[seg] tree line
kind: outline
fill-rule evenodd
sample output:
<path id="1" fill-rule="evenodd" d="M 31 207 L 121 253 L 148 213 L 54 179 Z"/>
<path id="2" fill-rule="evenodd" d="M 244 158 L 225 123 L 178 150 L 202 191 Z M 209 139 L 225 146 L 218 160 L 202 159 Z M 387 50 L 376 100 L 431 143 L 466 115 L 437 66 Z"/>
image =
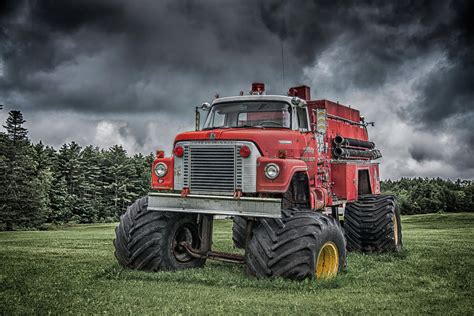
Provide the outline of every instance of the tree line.
<path id="1" fill-rule="evenodd" d="M 130 203 L 139 197 L 148 194 L 151 174 L 151 164 L 154 158 L 153 154 L 146 155 L 138 154 L 129 156 L 122 146 L 116 145 L 106 150 L 91 146 L 82 147 L 74 142 L 65 144 L 58 150 L 40 143 L 34 144 L 28 139 L 28 131 L 23 125 L 25 121 L 20 111 L 10 111 L 4 126 L 5 130 L 0 132 L 0 230 L 12 230 L 22 228 L 44 228 L 49 224 L 109 222 L 116 221 Z M 469 180 L 459 180 L 453 181 L 440 179 L 414 178 L 403 178 L 397 181 L 382 181 L 382 192 L 397 195 L 402 214 L 414 214 L 436 212 L 474 211 L 474 183 Z"/>
<path id="2" fill-rule="evenodd" d="M 397 199 L 402 214 L 420 214 L 438 212 L 470 212 L 474 211 L 474 182 L 471 180 L 463 180 L 459 179 L 454 181 L 437 178 L 432 179 L 426 178 L 402 178 L 396 181 L 389 180 L 381 182 L 381 189 L 383 193 L 396 195 Z"/>
<path id="3" fill-rule="evenodd" d="M 10 111 L 4 127 L 5 131 L 0 132 L 0 229 L 9 230 L 20 228 L 42 228 L 47 223 L 61 224 L 70 222 L 87 223 L 116 221 L 130 203 L 139 197 L 147 194 L 151 175 L 150 166 L 154 158 L 152 154 L 145 156 L 139 153 L 129 157 L 123 147 L 116 145 L 106 150 L 91 146 L 83 147 L 74 142 L 65 144 L 58 150 L 40 143 L 32 144 L 27 135 L 27 130 L 22 126 L 25 122 L 21 111 Z"/>

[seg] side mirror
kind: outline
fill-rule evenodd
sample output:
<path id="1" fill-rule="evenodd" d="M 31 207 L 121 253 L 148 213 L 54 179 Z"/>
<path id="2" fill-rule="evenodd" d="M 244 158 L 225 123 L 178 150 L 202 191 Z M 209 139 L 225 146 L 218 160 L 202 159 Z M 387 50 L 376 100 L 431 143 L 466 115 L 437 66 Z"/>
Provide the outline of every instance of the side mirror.
<path id="1" fill-rule="evenodd" d="M 307 106 L 306 102 L 303 100 L 297 97 L 293 97 L 291 101 L 292 104 L 299 108 L 303 108 Z"/>
<path id="2" fill-rule="evenodd" d="M 196 106 L 195 109 L 195 129 L 196 131 L 200 130 L 200 124 L 201 126 L 200 117 L 201 116 L 199 110 L 205 111 L 207 112 L 209 111 L 211 107 L 210 103 L 206 102 L 205 102 L 200 105 L 202 106 Z"/>
<path id="3" fill-rule="evenodd" d="M 200 107 L 201 110 L 205 111 L 209 111 L 211 107 L 210 103 L 206 102 L 204 102 Z"/>

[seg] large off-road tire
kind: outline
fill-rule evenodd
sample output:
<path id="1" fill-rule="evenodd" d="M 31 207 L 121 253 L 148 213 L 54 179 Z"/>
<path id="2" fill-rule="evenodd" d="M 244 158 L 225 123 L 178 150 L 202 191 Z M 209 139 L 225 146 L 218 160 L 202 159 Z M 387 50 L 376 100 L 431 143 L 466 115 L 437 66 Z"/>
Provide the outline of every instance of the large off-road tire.
<path id="1" fill-rule="evenodd" d="M 296 177 L 291 181 L 287 191 L 282 194 L 282 209 L 300 208 L 301 209 L 309 209 L 310 205 L 308 200 L 307 193 L 305 190 L 307 185 L 304 181 L 304 179 L 299 179 Z M 247 222 L 245 217 L 235 216 L 233 222 L 233 238 L 234 246 L 241 249 L 245 248 L 246 232 Z M 254 224 L 254 228 L 259 223 L 258 219 Z"/>
<path id="2" fill-rule="evenodd" d="M 155 211 L 148 211 L 147 207 L 148 203 L 148 198 L 144 197 L 139 199 L 127 209 L 126 213 L 121 216 L 119 225 L 116 229 L 116 238 L 114 241 L 115 251 L 115 255 L 120 265 L 128 268 L 148 271 L 169 270 L 176 270 L 190 268 L 200 267 L 205 263 L 205 259 L 198 259 L 190 256 L 178 243 L 185 241 L 189 242 L 195 249 L 199 247 L 200 242 L 199 237 L 197 219 L 196 215 L 190 214 Z"/>
<path id="3" fill-rule="evenodd" d="M 232 235 L 233 242 L 235 247 L 241 249 L 245 248 L 246 238 L 246 233 L 247 221 L 245 217 L 239 216 L 235 216 L 233 219 L 233 225 L 232 229 L 233 237 Z"/>
<path id="4" fill-rule="evenodd" d="M 259 226 L 254 229 L 253 234 L 246 252 L 247 273 L 257 277 L 268 277 L 279 276 L 299 280 L 307 278 L 315 278 L 320 279 L 333 277 L 345 267 L 346 261 L 346 247 L 343 232 L 338 221 L 332 218 L 316 212 L 304 210 L 292 209 L 282 211 L 282 219 L 273 219 L 265 218 L 260 220 Z"/>
<path id="5" fill-rule="evenodd" d="M 282 194 L 281 208 L 284 209 L 298 208 L 301 209 L 309 209 L 310 205 L 307 196 L 309 193 L 305 191 L 307 187 L 307 183 L 304 182 L 304 178 L 299 179 L 296 175 L 291 181 L 287 191 Z M 232 239 L 236 248 L 245 248 L 245 244 L 247 233 L 247 222 L 245 218 L 246 217 L 236 216 L 234 218 L 234 222 L 232 226 Z M 259 221 L 258 219 L 254 224 L 258 225 Z"/>
<path id="6" fill-rule="evenodd" d="M 346 204 L 344 218 L 344 227 L 348 251 L 373 252 L 400 251 L 402 247 L 402 238 L 400 214 L 395 198 L 387 195 L 365 195 L 359 197 L 358 201 Z"/>

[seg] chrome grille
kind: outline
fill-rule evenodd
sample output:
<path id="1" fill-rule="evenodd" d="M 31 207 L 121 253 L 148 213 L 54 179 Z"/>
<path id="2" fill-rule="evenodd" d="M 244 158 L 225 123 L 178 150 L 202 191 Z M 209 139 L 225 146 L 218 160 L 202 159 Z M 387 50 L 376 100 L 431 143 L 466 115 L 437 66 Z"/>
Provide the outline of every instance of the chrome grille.
<path id="1" fill-rule="evenodd" d="M 190 145 L 184 147 L 183 183 L 185 187 L 189 187 L 192 192 L 207 192 L 231 194 L 237 189 L 242 189 L 242 159 L 239 153 L 240 147 L 232 142 L 218 142 L 214 143 L 196 144 L 191 143 Z"/>
<path id="2" fill-rule="evenodd" d="M 189 151 L 189 145 L 185 145 L 184 147 L 183 162 L 183 175 L 184 173 L 183 182 L 183 187 L 189 188 L 189 170 L 190 166 Z"/>

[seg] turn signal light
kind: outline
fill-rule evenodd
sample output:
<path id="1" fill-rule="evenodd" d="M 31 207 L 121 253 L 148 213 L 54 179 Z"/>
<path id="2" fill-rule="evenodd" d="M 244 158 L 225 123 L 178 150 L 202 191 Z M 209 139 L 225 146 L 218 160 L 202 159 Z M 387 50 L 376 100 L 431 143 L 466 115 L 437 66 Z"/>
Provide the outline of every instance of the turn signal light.
<path id="1" fill-rule="evenodd" d="M 182 157 L 184 154 L 184 148 L 181 146 L 176 146 L 173 151 L 175 156 L 178 157 Z"/>
<path id="2" fill-rule="evenodd" d="M 244 158 L 248 158 L 250 156 L 251 152 L 250 148 L 249 147 L 244 145 L 240 148 L 240 152 L 239 152 L 241 157 Z"/>

